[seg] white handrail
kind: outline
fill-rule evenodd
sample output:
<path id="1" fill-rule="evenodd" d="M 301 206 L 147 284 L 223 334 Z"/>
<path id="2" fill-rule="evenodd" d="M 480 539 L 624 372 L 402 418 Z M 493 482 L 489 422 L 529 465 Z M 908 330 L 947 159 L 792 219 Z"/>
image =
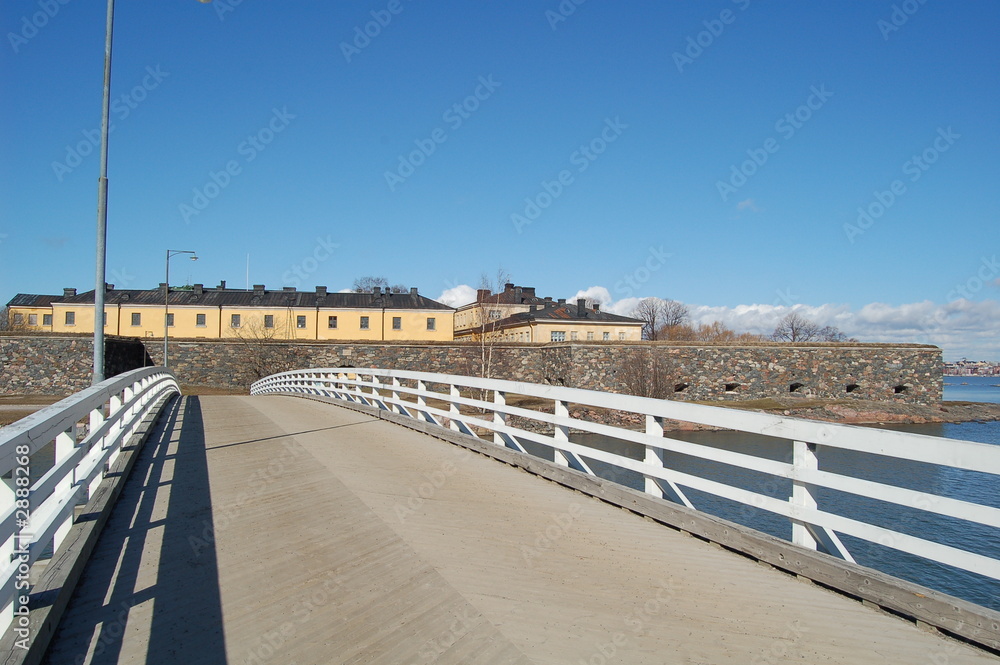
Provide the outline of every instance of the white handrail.
<path id="1" fill-rule="evenodd" d="M 783 516 L 792 522 L 792 543 L 812 549 L 820 549 L 853 561 L 838 532 L 1000 580 L 1000 561 L 984 555 L 823 510 L 816 502 L 816 488 L 823 487 L 1000 530 L 1000 508 L 819 469 L 819 460 L 827 447 L 996 475 L 1000 475 L 1000 446 L 894 431 L 828 423 L 740 410 L 523 382 L 376 368 L 318 368 L 274 374 L 253 384 L 250 394 L 305 393 L 364 403 L 470 434 L 492 431 L 491 441 L 525 452 L 519 441 L 533 441 L 554 448 L 555 462 L 594 475 L 584 457 L 642 474 L 647 493 L 692 505 L 681 489 L 687 487 Z M 674 420 L 785 439 L 791 446 L 789 463 L 674 439 L 663 435 L 663 420 Z M 662 451 L 669 451 L 792 480 L 792 495 L 786 500 L 664 467 Z M 646 431 L 633 431 L 569 416 L 568 404 L 625 412 L 646 417 Z M 566 434 L 570 429 L 614 437 L 645 446 L 646 459 L 638 460 L 569 441 Z M 507 404 L 511 394 L 552 401 L 552 413 Z M 510 424 L 512 416 L 541 426 L 547 433 Z M 441 391 L 428 389 L 428 383 L 444 386 Z"/>
<path id="2" fill-rule="evenodd" d="M 161 366 L 134 370 L 111 378 L 44 408 L 0 430 L 0 475 L 5 479 L 0 485 L 0 608 L 0 631 L 6 630 L 16 618 L 27 620 L 28 575 L 31 566 L 51 542 L 54 552 L 72 527 L 75 506 L 86 502 L 140 424 L 162 400 L 181 391 L 173 374 Z M 54 463 L 45 473 L 36 478 L 31 469 L 33 455 L 49 444 L 54 444 Z"/>

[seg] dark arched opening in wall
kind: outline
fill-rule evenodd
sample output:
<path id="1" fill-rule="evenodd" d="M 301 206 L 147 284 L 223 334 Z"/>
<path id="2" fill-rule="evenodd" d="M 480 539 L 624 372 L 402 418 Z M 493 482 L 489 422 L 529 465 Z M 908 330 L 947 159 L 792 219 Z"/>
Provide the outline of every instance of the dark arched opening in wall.
<path id="1" fill-rule="evenodd" d="M 789 392 L 792 393 L 801 392 L 801 389 L 804 388 L 804 384 L 799 382 L 794 382 L 789 385 Z"/>
<path id="2" fill-rule="evenodd" d="M 859 384 L 855 383 L 851 383 L 847 385 L 846 385 L 845 389 L 847 393 L 853 393 L 857 391 L 860 387 Z"/>

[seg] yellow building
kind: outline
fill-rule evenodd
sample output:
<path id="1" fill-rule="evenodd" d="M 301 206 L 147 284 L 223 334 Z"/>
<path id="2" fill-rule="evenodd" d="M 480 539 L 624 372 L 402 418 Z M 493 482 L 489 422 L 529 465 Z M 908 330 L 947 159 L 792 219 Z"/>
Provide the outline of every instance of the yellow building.
<path id="1" fill-rule="evenodd" d="M 480 312 L 485 311 L 486 323 L 473 328 L 466 328 L 455 332 L 455 340 L 491 340 L 505 342 L 543 343 L 572 341 L 587 342 L 602 341 L 633 342 L 642 340 L 643 321 L 601 311 L 599 305 L 588 308 L 584 299 L 578 299 L 575 305 L 569 305 L 563 300 L 544 299 L 540 304 L 525 304 L 525 311 L 519 311 L 504 318 L 491 320 L 490 308 L 496 305 L 488 303 L 485 308 L 480 307 Z"/>
<path id="2" fill-rule="evenodd" d="M 487 323 L 495 322 L 520 312 L 528 312 L 531 305 L 543 305 L 553 303 L 552 298 L 542 298 L 535 296 L 535 287 L 520 287 L 510 283 L 505 283 L 503 292 L 493 293 L 488 289 L 478 289 L 475 301 L 457 308 L 455 315 L 455 324 L 456 336 L 480 327 Z"/>
<path id="3" fill-rule="evenodd" d="M 105 297 L 105 333 L 114 335 L 162 338 L 166 320 L 171 338 L 249 339 L 375 341 L 452 341 L 455 309 L 418 294 L 416 287 L 404 293 L 391 293 L 376 287 L 369 293 L 329 293 L 325 287 L 317 287 L 315 291 L 298 291 L 290 286 L 280 290 L 266 290 L 264 285 L 255 285 L 253 290 L 227 289 L 224 281 L 219 287 L 207 288 L 200 284 L 185 289 L 170 289 L 168 305 L 164 303 L 164 285 L 151 290 L 119 290 L 109 287 Z M 18 294 L 7 304 L 10 328 L 27 331 L 94 333 L 94 291 L 77 294 L 76 289 L 65 289 L 63 296 Z"/>

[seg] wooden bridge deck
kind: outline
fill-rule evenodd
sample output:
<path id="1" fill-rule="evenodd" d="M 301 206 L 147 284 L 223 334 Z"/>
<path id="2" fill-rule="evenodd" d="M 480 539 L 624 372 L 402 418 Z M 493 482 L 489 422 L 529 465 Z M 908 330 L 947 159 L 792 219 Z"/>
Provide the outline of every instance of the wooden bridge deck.
<path id="1" fill-rule="evenodd" d="M 48 663 L 283 663 L 734 663 L 996 663 L 994 658 L 828 591 L 491 459 L 361 413 L 294 397 L 185 397 L 175 401 L 143 451 L 47 655 Z"/>

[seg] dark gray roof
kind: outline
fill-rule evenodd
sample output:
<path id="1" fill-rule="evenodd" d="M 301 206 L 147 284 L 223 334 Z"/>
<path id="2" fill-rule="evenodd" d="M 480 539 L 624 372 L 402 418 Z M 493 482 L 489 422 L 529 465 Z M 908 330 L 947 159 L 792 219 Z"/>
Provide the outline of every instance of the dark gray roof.
<path id="1" fill-rule="evenodd" d="M 8 307 L 12 306 L 19 307 L 48 307 L 54 300 L 58 299 L 58 296 L 49 295 L 27 294 L 16 294 L 12 300 L 7 303 Z"/>
<path id="2" fill-rule="evenodd" d="M 180 290 L 171 289 L 169 296 L 169 305 L 184 306 L 226 307 L 309 308 L 377 308 L 435 310 L 453 311 L 453 308 L 413 292 L 394 294 L 378 293 L 334 293 L 318 294 L 312 291 L 282 290 L 252 290 L 213 288 L 196 288 Z M 107 291 L 105 299 L 108 305 L 138 304 L 143 305 L 163 305 L 164 297 L 162 288 L 145 290 L 115 289 Z M 71 296 L 35 296 L 19 294 L 11 301 L 11 305 L 28 306 L 18 300 L 32 298 L 48 298 L 46 305 L 52 302 L 63 304 L 94 304 L 94 294 L 93 290 Z"/>

